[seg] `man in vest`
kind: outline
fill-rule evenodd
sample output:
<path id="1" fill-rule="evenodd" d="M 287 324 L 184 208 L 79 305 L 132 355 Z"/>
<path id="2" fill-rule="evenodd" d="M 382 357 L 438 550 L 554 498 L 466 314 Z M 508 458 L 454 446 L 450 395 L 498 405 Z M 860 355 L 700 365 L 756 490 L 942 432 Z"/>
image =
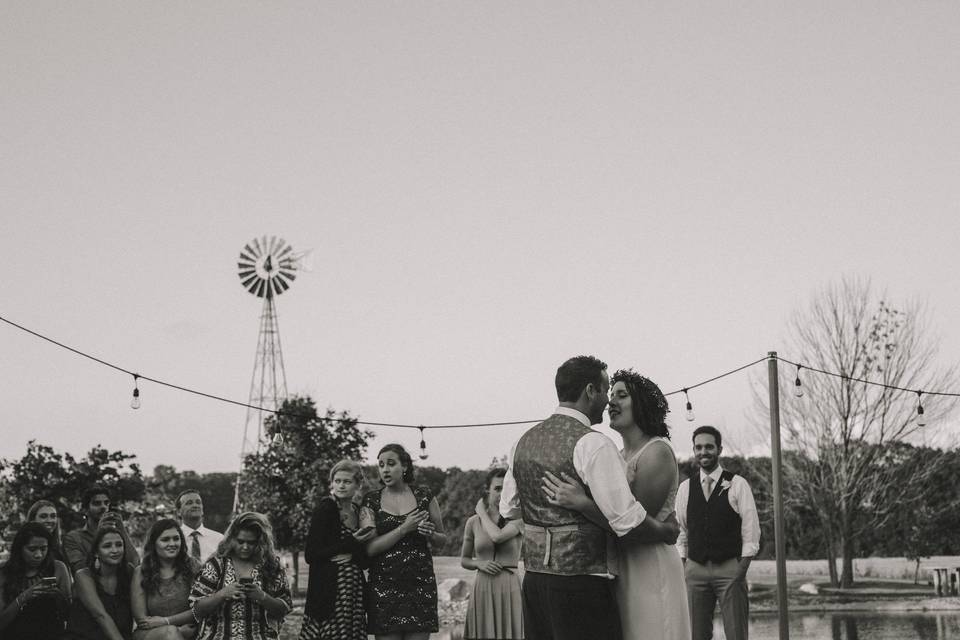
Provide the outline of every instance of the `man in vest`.
<path id="1" fill-rule="evenodd" d="M 724 470 L 719 463 L 723 439 L 716 428 L 704 425 L 693 432 L 694 453 L 700 469 L 698 474 L 680 484 L 676 501 L 676 508 L 681 531 L 678 541 L 679 553 L 684 560 L 693 640 L 710 640 L 713 636 L 713 615 L 719 598 L 726 639 L 731 640 L 747 640 L 749 605 L 746 574 L 752 559 L 759 551 L 760 527 L 755 501 L 749 485 L 743 477 Z"/>
<path id="2" fill-rule="evenodd" d="M 600 422 L 608 401 L 609 381 L 605 364 L 593 356 L 579 356 L 566 361 L 557 371 L 555 382 L 559 405 L 549 418 L 527 431 L 512 448 L 501 497 L 500 512 L 507 519 L 524 519 L 523 559 L 526 572 L 523 583 L 523 614 L 525 637 L 529 640 L 621 640 L 621 629 L 612 584 L 615 558 L 607 554 L 614 548 L 608 530 L 621 537 L 629 535 L 643 540 L 662 540 L 672 544 L 678 536 L 677 524 L 658 522 L 635 500 L 627 484 L 620 455 L 610 439 L 589 427 Z M 592 522 L 578 512 L 550 504 L 541 484 L 546 471 L 559 475 L 563 472 L 582 483 L 606 520 L 606 528 Z"/>

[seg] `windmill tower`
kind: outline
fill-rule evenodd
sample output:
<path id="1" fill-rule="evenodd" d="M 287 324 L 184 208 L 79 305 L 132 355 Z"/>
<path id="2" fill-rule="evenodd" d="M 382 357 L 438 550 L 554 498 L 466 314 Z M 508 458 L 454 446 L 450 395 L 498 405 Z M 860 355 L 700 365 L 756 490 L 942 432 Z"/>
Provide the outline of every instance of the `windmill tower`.
<path id="1" fill-rule="evenodd" d="M 299 261 L 291 246 L 280 238 L 263 236 L 259 239 L 255 238 L 241 250 L 238 265 L 238 274 L 243 287 L 252 294 L 263 300 L 253 372 L 250 387 L 248 404 L 270 410 L 277 410 L 287 395 L 287 388 L 276 309 L 276 297 L 286 291 L 296 276 Z M 245 455 L 251 451 L 259 451 L 263 443 L 263 423 L 266 411 L 247 408 L 240 456 L 241 466 L 236 480 L 233 509 L 235 513 L 239 507 L 241 479 Z M 255 441 L 253 437 L 254 427 L 256 432 Z"/>

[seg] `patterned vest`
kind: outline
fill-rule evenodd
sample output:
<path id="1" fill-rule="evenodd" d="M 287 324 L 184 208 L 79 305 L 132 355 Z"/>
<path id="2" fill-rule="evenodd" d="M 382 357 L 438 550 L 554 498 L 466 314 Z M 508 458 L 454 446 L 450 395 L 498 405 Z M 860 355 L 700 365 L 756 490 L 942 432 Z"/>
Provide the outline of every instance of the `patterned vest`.
<path id="1" fill-rule="evenodd" d="M 702 565 L 708 561 L 721 562 L 740 556 L 742 548 L 741 519 L 729 503 L 729 491 L 722 488 L 724 481 L 731 482 L 735 474 L 725 470 L 721 474 L 720 480 L 713 488 L 709 501 L 704 498 L 699 472 L 689 479 L 689 489 L 687 509 L 688 549 L 688 557 Z"/>
<path id="2" fill-rule="evenodd" d="M 561 471 L 574 478 L 580 478 L 573 465 L 574 448 L 581 437 L 594 432 L 574 418 L 559 414 L 555 414 L 526 432 L 517 443 L 513 459 L 513 474 L 516 481 L 524 525 L 523 557 L 526 571 L 564 575 L 606 574 L 611 572 L 608 560 L 608 534 L 578 512 L 550 505 L 541 489 L 544 472 L 548 470 L 558 476 Z"/>

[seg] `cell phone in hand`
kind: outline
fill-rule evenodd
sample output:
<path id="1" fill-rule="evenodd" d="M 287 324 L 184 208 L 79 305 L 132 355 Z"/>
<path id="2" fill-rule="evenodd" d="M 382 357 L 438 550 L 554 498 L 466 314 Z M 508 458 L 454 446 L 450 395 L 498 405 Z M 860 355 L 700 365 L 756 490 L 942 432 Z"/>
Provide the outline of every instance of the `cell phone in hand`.
<path id="1" fill-rule="evenodd" d="M 55 588 L 58 586 L 58 579 L 54 576 L 45 577 L 41 578 L 40 582 L 44 587 L 48 587 Z"/>
<path id="2" fill-rule="evenodd" d="M 359 529 L 356 533 L 356 535 L 361 535 L 359 536 L 365 535 L 370 532 L 374 530 L 374 527 L 369 525 Z"/>
<path id="3" fill-rule="evenodd" d="M 253 577 L 241 577 L 238 581 L 241 587 L 248 588 L 252 586 L 253 582 Z"/>

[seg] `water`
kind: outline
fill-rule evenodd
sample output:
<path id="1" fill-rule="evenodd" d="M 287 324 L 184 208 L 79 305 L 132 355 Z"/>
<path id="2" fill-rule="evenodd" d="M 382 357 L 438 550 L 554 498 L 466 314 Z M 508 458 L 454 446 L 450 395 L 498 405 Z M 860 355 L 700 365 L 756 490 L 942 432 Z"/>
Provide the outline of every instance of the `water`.
<path id="1" fill-rule="evenodd" d="M 960 612 L 896 613 L 877 612 L 845 613 L 796 612 L 790 614 L 789 621 L 790 640 L 960 640 Z M 779 631 L 778 619 L 775 614 L 758 614 L 750 617 L 750 640 L 777 640 Z M 463 626 L 456 626 L 431 635 L 431 640 L 463 640 Z M 722 625 L 718 618 L 715 623 L 714 640 L 725 640 Z"/>

